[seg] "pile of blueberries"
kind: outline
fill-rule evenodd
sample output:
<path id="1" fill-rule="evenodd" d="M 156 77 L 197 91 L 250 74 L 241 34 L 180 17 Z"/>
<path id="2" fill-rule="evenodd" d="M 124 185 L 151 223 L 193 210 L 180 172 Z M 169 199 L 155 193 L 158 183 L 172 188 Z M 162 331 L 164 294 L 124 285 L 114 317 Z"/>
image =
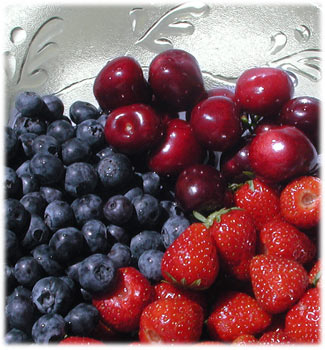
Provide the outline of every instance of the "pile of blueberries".
<path id="1" fill-rule="evenodd" d="M 152 282 L 161 280 L 161 259 L 166 248 L 191 224 L 176 203 L 168 180 L 160 178 L 156 173 L 146 171 L 145 160 L 138 156 L 133 158 L 117 152 L 105 141 L 104 130 L 107 115 L 90 103 L 76 100 L 69 108 L 69 116 L 64 115 L 64 105 L 56 95 L 41 96 L 32 92 L 22 92 L 15 99 L 14 124 L 5 128 L 6 163 L 5 172 L 5 209 L 6 227 L 5 231 L 6 271 L 6 343 L 32 342 L 43 343 L 58 341 L 68 335 L 91 336 L 99 322 L 98 310 L 91 304 L 92 296 L 107 290 L 113 285 L 118 267 L 134 266 Z"/>

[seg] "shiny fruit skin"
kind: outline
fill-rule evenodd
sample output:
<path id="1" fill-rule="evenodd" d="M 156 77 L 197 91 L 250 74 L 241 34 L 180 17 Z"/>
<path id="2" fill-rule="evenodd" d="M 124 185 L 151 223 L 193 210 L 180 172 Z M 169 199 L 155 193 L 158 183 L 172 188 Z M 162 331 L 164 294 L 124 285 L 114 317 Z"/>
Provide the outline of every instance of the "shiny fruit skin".
<path id="1" fill-rule="evenodd" d="M 216 87 L 217 88 L 213 88 L 207 91 L 207 98 L 211 97 L 218 96 L 226 97 L 232 100 L 233 101 L 235 101 L 235 95 L 234 91 L 228 88 Z"/>
<path id="2" fill-rule="evenodd" d="M 132 104 L 134 105 L 123 106 L 116 109 L 108 115 L 104 131 L 106 140 L 108 143 L 122 153 L 133 154 L 147 150 L 157 143 L 162 136 L 162 126 L 160 117 L 151 106 L 141 104 Z"/>
<path id="3" fill-rule="evenodd" d="M 193 129 L 195 135 L 201 144 L 208 149 L 215 151 L 224 151 L 234 146 L 239 140 L 242 130 L 238 110 L 233 101 L 226 97 L 216 96 L 204 100 L 197 104 L 193 109 L 191 115 L 190 123 Z"/>
<path id="4" fill-rule="evenodd" d="M 175 187 L 175 195 L 182 208 L 187 212 L 194 210 L 201 212 L 209 211 L 210 212 L 222 207 L 224 202 L 225 184 L 221 176 L 220 172 L 210 165 L 201 164 L 197 164 L 184 169 L 182 173 L 178 177 Z"/>
<path id="5" fill-rule="evenodd" d="M 93 88 L 93 92 L 96 99 L 103 111 L 107 113 L 119 107 L 137 103 L 149 103 L 151 100 L 151 92 L 148 84 L 143 75 L 142 69 L 139 63 L 134 58 L 126 56 L 118 57 L 107 63 L 98 74 L 95 80 Z"/>
<path id="6" fill-rule="evenodd" d="M 189 110 L 200 100 L 201 96 L 205 93 L 204 84 L 200 68 L 196 59 L 190 53 L 177 49 L 171 49 L 158 54 L 151 63 L 149 69 L 149 83 L 157 100 L 167 109 L 177 112 Z"/>

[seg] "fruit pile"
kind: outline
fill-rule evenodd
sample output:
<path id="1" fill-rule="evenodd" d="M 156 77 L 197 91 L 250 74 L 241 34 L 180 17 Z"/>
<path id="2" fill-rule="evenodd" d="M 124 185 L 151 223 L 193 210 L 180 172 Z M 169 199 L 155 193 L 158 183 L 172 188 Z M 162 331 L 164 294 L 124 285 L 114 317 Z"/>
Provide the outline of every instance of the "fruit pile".
<path id="1" fill-rule="evenodd" d="M 130 57 L 119 57 L 107 63 L 95 78 L 93 92 L 99 107 L 81 100 L 72 103 L 66 114 L 61 99 L 54 95 L 41 96 L 34 92 L 22 92 L 16 97 L 14 126 L 5 128 L 6 166 L 5 170 L 6 318 L 6 343 L 21 343 L 100 344 L 106 342 L 142 343 L 165 342 L 208 344 L 221 343 L 320 343 L 320 271 L 319 226 L 320 222 L 319 129 L 320 100 L 307 96 L 293 97 L 294 87 L 289 75 L 282 69 L 266 67 L 248 69 L 239 77 L 234 90 L 218 87 L 206 90 L 197 60 L 190 54 L 181 50 L 168 50 L 153 58 L 147 81 L 138 62 Z"/>

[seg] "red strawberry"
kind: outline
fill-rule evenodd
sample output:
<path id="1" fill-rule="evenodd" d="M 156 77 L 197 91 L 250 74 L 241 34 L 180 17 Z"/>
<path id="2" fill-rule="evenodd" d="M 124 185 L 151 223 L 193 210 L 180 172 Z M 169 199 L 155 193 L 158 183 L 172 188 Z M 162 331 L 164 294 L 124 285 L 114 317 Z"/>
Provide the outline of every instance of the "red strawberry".
<path id="1" fill-rule="evenodd" d="M 246 334 L 238 337 L 232 342 L 235 344 L 251 344 L 256 343 L 258 342 L 257 338 L 252 335 L 248 334 Z"/>
<path id="2" fill-rule="evenodd" d="M 120 332 L 130 332 L 138 329 L 140 317 L 143 310 L 154 298 L 154 289 L 146 278 L 136 269 L 132 267 L 125 267 L 118 270 L 116 286 L 109 292 L 93 299 L 93 304 L 99 311 L 102 321 L 109 327 Z"/>
<path id="3" fill-rule="evenodd" d="M 219 270 L 219 264 L 215 242 L 214 241 L 205 225 L 198 223 L 194 223 L 187 228 L 172 244 L 165 252 L 162 260 L 161 267 L 162 274 L 165 280 L 178 285 L 192 289 L 201 290 L 209 288 L 215 280 Z"/>
<path id="4" fill-rule="evenodd" d="M 235 205 L 241 208 L 246 209 L 252 216 L 256 227 L 259 231 L 264 224 L 273 219 L 280 216 L 280 210 L 279 197 L 277 193 L 274 189 L 263 182 L 260 179 L 256 178 L 253 180 L 249 180 L 235 192 Z"/>
<path id="5" fill-rule="evenodd" d="M 274 255 L 294 260 L 302 264 L 312 261 L 316 253 L 316 247 L 306 234 L 300 231 L 295 227 L 282 219 L 276 219 L 276 220 L 266 223 L 260 232 L 260 239 L 262 252 L 267 255 Z"/>
<path id="6" fill-rule="evenodd" d="M 239 208 L 232 208 L 228 209 L 223 209 L 210 215 L 205 222 L 209 225 L 211 225 L 210 232 L 216 243 L 220 260 L 221 263 L 230 274 L 240 280 L 247 280 L 250 278 L 249 271 L 249 267 L 250 261 L 255 254 L 256 242 L 256 230 L 251 215 L 246 210 Z"/>
<path id="7" fill-rule="evenodd" d="M 261 308 L 257 301 L 249 295 L 244 293 L 231 291 L 221 297 L 216 303 L 211 314 L 208 319 L 207 324 L 209 333 L 212 339 L 227 341 L 234 341 L 238 336 L 247 334 L 254 335 L 259 333 L 265 329 L 271 322 L 271 316 Z"/>
<path id="8" fill-rule="evenodd" d="M 320 288 L 313 288 L 308 290 L 295 306 L 289 310 L 286 316 L 285 326 L 285 330 L 288 335 L 295 341 L 301 343 L 320 343 L 321 312 L 320 307 Z"/>
<path id="9" fill-rule="evenodd" d="M 264 333 L 259 340 L 259 343 L 268 344 L 284 344 L 293 343 L 293 342 L 286 332 L 284 330 L 278 329 L 280 330 L 271 331 Z"/>
<path id="10" fill-rule="evenodd" d="M 195 342 L 199 340 L 202 330 L 204 317 L 202 308 L 197 303 L 181 298 L 169 299 L 161 299 L 152 303 L 145 308 L 141 316 L 140 323 L 139 338 L 141 342 L 148 343 L 174 343 L 172 342 L 182 343 Z"/>
<path id="11" fill-rule="evenodd" d="M 96 339 L 85 337 L 71 336 L 64 339 L 59 342 L 59 345 L 92 345 L 94 344 L 103 345 L 104 343 Z"/>
<path id="12" fill-rule="evenodd" d="M 314 287 L 320 287 L 321 269 L 321 262 L 319 259 L 314 265 L 310 271 L 309 274 L 309 284 Z"/>
<path id="13" fill-rule="evenodd" d="M 280 207 L 282 216 L 290 223 L 302 229 L 308 229 L 314 227 L 320 222 L 321 192 L 321 181 L 318 177 L 310 176 L 303 176 L 292 181 L 282 190 L 280 197 Z"/>
<path id="14" fill-rule="evenodd" d="M 280 313 L 288 309 L 298 301 L 304 293 L 308 285 L 308 276 L 303 266 L 293 260 L 269 255 L 258 255 L 253 258 L 250 266 L 250 270 L 252 285 L 255 297 L 261 306 L 268 312 L 273 314 Z"/>
<path id="15" fill-rule="evenodd" d="M 181 288 L 173 284 L 169 283 L 165 281 L 163 281 L 154 286 L 155 292 L 155 300 L 171 298 L 184 298 L 192 301 L 197 303 L 205 310 L 207 306 L 207 302 L 205 294 L 201 291 L 198 291 Z"/>

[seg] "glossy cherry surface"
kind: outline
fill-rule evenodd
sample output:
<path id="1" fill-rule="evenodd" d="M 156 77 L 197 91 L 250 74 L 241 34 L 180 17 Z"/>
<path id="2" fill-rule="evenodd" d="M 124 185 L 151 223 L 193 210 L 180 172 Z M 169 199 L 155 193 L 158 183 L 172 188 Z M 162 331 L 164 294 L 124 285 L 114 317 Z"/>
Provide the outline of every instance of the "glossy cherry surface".
<path id="1" fill-rule="evenodd" d="M 149 83 L 158 102 L 166 109 L 178 112 L 189 110 L 200 100 L 201 96 L 205 93 L 204 84 L 200 68 L 196 59 L 190 54 L 182 50 L 175 49 L 171 49 L 158 54 L 151 63 L 149 69 Z"/>
<path id="2" fill-rule="evenodd" d="M 186 213 L 195 210 L 201 212 L 211 212 L 224 206 L 225 189 L 226 191 L 225 184 L 219 171 L 215 168 L 209 165 L 202 164 L 198 164 L 189 167 L 182 171 L 178 177 L 175 188 L 175 195 L 177 200 Z"/>
<path id="3" fill-rule="evenodd" d="M 154 109 L 147 105 L 141 104 L 132 104 L 134 105 L 124 106 L 116 109 L 108 115 L 104 131 L 107 142 L 121 152 L 129 154 L 139 153 L 152 147 L 159 141 L 162 136 L 162 128 L 161 119 Z"/>
<path id="4" fill-rule="evenodd" d="M 245 71 L 237 80 L 235 91 L 235 100 L 241 110 L 249 113 L 271 117 L 276 117 L 284 104 L 292 97 L 294 90 L 293 84 L 288 74 L 283 70 L 277 68 L 267 67 L 263 67 L 259 68 L 253 68 Z"/>
<path id="5" fill-rule="evenodd" d="M 203 161 L 205 155 L 205 151 L 195 137 L 191 127 L 188 122 L 178 119 L 174 119 L 169 121 L 166 127 L 166 131 L 161 143 L 152 153 L 149 160 L 149 166 L 151 170 L 163 175 L 177 175 L 186 167 Z"/>
<path id="6" fill-rule="evenodd" d="M 313 143 L 316 148 L 320 147 L 319 146 L 320 120 L 320 101 L 316 98 L 311 97 L 307 96 L 301 96 L 290 100 L 284 105 L 280 113 L 279 122 L 284 125 L 291 125 L 296 127 L 305 133 L 310 139 Z"/>
<path id="7" fill-rule="evenodd" d="M 312 170 L 317 165 L 317 153 L 313 145 L 307 137 L 300 130 L 295 127 L 289 126 L 279 126 L 268 131 L 262 132 L 255 136 L 252 141 L 249 150 L 249 158 L 253 171 L 258 175 L 271 182 L 281 182 L 289 179 L 293 177 L 306 174 Z"/>
<path id="8" fill-rule="evenodd" d="M 126 56 L 122 56 L 109 61 L 102 69 L 97 76 L 94 83 L 93 90 L 94 95 L 99 105 L 105 112 L 109 112 L 119 107 L 137 103 L 149 103 L 151 99 L 151 92 L 148 84 L 143 75 L 142 69 L 138 62 L 134 58 Z"/>
<path id="9" fill-rule="evenodd" d="M 195 135 L 201 144 L 208 149 L 215 151 L 224 151 L 234 146 L 239 140 L 242 130 L 238 110 L 233 101 L 226 97 L 217 96 L 208 98 L 198 103 L 193 109 L 191 115 L 190 123 L 193 129 Z"/>
<path id="10" fill-rule="evenodd" d="M 218 88 L 213 88 L 207 91 L 207 97 L 211 97 L 218 96 L 227 97 L 231 99 L 233 101 L 235 101 L 235 95 L 234 91 L 229 88 L 228 88 L 216 87 Z"/>

